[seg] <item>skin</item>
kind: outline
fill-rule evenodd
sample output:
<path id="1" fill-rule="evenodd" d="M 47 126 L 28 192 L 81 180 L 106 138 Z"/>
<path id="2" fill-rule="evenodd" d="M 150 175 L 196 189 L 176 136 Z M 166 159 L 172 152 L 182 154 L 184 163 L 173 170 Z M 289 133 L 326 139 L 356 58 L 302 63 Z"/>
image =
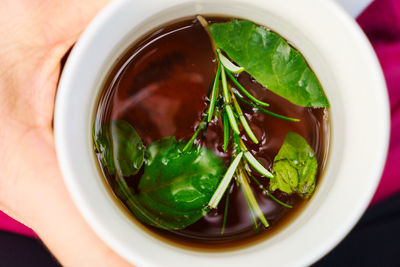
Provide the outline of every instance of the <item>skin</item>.
<path id="1" fill-rule="evenodd" d="M 63 183 L 55 152 L 52 124 L 56 87 L 60 72 L 60 61 L 77 39 L 88 23 L 109 0 L 0 0 L 0 7 L 0 152 L 0 209 L 30 227 L 35 231 L 63 266 L 131 266 L 104 244 L 85 222 L 74 205 Z"/>

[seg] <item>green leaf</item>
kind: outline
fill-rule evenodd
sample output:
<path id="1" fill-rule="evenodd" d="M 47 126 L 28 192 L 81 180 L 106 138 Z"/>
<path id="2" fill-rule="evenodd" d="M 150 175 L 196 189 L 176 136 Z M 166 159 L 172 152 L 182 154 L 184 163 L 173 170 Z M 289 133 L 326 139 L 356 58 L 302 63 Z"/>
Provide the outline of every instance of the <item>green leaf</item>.
<path id="1" fill-rule="evenodd" d="M 216 45 L 221 49 L 235 62 L 242 67 L 260 83 L 265 87 L 295 104 L 306 107 L 329 107 L 329 103 L 324 93 L 318 80 L 312 70 L 310 69 L 302 55 L 288 44 L 282 37 L 268 30 L 249 21 L 236 20 L 226 23 L 217 23 L 209 26 L 209 30 Z"/>
<path id="2" fill-rule="evenodd" d="M 146 214 L 151 214 L 151 216 L 139 216 L 144 213 L 140 210 L 131 210 L 142 222 L 159 228 L 168 229 L 183 229 L 197 221 L 209 211 L 207 204 L 215 191 L 226 169 L 224 162 L 211 151 L 207 149 L 194 146 L 189 147 L 184 153 L 183 151 L 186 141 L 176 141 L 174 137 L 166 137 L 149 145 L 145 155 L 145 166 L 144 173 L 140 180 L 138 187 L 139 191 L 135 198 L 140 204 L 141 209 L 144 209 Z"/>
<path id="3" fill-rule="evenodd" d="M 127 176 L 134 175 L 139 171 L 143 164 L 144 158 L 144 147 L 142 141 L 136 131 L 128 122 L 121 120 L 113 120 L 110 125 L 103 126 L 97 131 L 95 131 L 94 139 L 97 149 L 101 156 L 101 160 L 103 164 L 107 169 L 110 175 L 114 175 L 116 170 L 120 176 Z"/>
<path id="4" fill-rule="evenodd" d="M 300 195 L 301 197 L 306 199 L 310 197 L 314 191 L 315 187 L 317 170 L 317 160 L 312 149 L 303 137 L 293 132 L 289 132 L 286 136 L 283 144 L 280 150 L 274 160 L 273 170 L 274 172 L 274 176 L 270 181 L 270 190 L 274 191 L 278 189 L 289 194 L 296 193 Z"/>

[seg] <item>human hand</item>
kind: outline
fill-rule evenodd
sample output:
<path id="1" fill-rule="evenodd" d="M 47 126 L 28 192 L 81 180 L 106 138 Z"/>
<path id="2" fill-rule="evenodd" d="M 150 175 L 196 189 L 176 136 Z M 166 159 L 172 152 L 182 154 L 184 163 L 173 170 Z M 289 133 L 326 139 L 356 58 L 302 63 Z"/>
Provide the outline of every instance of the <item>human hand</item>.
<path id="1" fill-rule="evenodd" d="M 60 72 L 60 61 L 74 43 L 92 18 L 110 0 L 1 0 L 0 5 L 0 120 L 1 124 L 0 139 L 0 209 L 33 229 L 62 264 L 68 266 L 124 266 L 128 264 L 101 241 L 85 222 L 73 204 L 62 180 L 55 152 L 52 122 L 56 88 Z"/>

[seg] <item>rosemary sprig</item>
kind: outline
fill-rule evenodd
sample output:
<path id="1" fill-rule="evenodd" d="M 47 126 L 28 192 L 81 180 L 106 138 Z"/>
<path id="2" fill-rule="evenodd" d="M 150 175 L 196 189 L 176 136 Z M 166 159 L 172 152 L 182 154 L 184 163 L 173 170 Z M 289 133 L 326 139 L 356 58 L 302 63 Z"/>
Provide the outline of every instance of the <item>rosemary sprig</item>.
<path id="1" fill-rule="evenodd" d="M 193 136 L 186 145 L 183 151 L 187 150 L 192 144 L 201 130 L 205 130 L 204 124 L 212 121 L 215 109 L 216 111 L 215 118 L 219 118 L 223 120 L 224 135 L 224 141 L 223 150 L 227 151 L 232 128 L 233 146 L 233 158 L 226 172 L 208 204 L 209 209 L 215 209 L 218 205 L 224 195 L 226 194 L 224 217 L 222 225 L 221 234 L 224 234 L 226 225 L 229 199 L 229 186 L 233 178 L 236 177 L 236 181 L 240 187 L 248 207 L 250 216 L 256 228 L 258 227 L 257 222 L 257 217 L 266 228 L 269 225 L 261 209 L 256 200 L 249 183 L 253 181 L 272 199 L 284 206 L 290 208 L 291 206 L 282 202 L 276 198 L 264 188 L 251 174 L 250 165 L 259 173 L 268 178 L 274 177 L 248 150 L 240 136 L 239 122 L 251 140 L 257 144 L 259 143 L 247 120 L 237 99 L 246 104 L 251 106 L 254 110 L 259 111 L 278 118 L 293 121 L 299 121 L 296 119 L 287 117 L 268 111 L 260 106 L 268 107 L 269 104 L 259 100 L 249 93 L 237 80 L 232 73 L 239 73 L 245 70 L 242 66 L 237 66 L 227 59 L 213 43 L 218 61 L 218 67 L 210 95 L 210 103 L 205 116 Z M 246 100 L 235 90 L 233 90 L 228 82 L 227 75 L 233 83 L 250 101 Z M 204 18 L 198 17 L 199 20 L 205 28 L 208 33 L 207 22 Z M 223 90 L 218 90 L 221 83 Z M 218 100 L 219 96 L 224 101 Z"/>

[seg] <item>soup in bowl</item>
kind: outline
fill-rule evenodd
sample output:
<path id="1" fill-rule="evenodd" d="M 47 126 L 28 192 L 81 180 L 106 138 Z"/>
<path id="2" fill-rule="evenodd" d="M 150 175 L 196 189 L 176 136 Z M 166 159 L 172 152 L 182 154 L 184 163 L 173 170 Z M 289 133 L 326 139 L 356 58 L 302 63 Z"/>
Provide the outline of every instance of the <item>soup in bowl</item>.
<path id="1" fill-rule="evenodd" d="M 309 0 L 303 3 L 274 1 L 263 3 L 259 1 L 183 1 L 177 2 L 151 1 L 147 4 L 134 4 L 128 0 L 114 3 L 95 20 L 73 49 L 61 79 L 57 99 L 55 122 L 57 150 L 66 183 L 76 204 L 93 229 L 114 249 L 133 263 L 141 265 L 176 266 L 190 264 L 240 265 L 251 262 L 257 265 L 286 265 L 309 264 L 337 243 L 352 227 L 364 210 L 377 184 L 386 153 L 388 130 L 387 98 L 381 73 L 371 48 L 356 25 L 332 4 Z"/>

